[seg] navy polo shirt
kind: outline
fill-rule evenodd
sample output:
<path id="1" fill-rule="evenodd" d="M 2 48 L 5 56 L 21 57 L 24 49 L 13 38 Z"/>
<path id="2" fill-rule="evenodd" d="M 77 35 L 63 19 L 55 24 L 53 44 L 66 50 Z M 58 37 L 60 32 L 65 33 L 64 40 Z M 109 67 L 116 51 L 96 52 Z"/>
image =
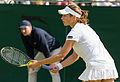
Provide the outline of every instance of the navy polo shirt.
<path id="1" fill-rule="evenodd" d="M 32 31 L 30 36 L 23 36 L 22 32 L 21 35 L 21 37 L 23 42 L 28 55 L 29 55 L 30 58 L 34 59 L 34 49 L 36 49 L 36 50 L 41 52 L 44 53 L 44 54 L 46 58 L 50 56 L 50 53 L 51 51 L 60 47 L 60 45 L 59 41 L 58 41 L 44 30 L 40 28 L 32 27 Z"/>

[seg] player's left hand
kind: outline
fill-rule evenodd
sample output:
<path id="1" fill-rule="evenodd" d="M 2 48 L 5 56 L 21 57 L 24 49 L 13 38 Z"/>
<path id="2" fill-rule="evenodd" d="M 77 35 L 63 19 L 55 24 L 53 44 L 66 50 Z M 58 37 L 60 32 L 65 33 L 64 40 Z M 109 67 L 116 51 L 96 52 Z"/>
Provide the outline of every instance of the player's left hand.
<path id="1" fill-rule="evenodd" d="M 48 70 L 53 73 L 57 73 L 59 70 L 58 66 L 54 65 L 56 64 L 52 64 L 49 66 L 53 68 L 53 70 Z"/>
<path id="2" fill-rule="evenodd" d="M 27 66 L 28 68 L 28 72 L 29 70 L 30 69 L 34 70 L 34 68 L 36 68 L 40 66 L 39 62 L 36 60 L 32 60 L 28 61 L 33 63 Z"/>

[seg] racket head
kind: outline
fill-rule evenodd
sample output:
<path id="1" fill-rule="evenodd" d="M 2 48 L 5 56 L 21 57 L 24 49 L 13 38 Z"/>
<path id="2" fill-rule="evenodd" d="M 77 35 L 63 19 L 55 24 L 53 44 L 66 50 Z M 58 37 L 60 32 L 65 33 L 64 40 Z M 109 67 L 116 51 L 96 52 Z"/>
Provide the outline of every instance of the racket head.
<path id="1" fill-rule="evenodd" d="M 12 47 L 3 47 L 0 52 L 1 54 L 0 55 L 3 60 L 12 65 L 19 67 L 20 65 L 27 64 L 30 60 L 30 58 L 24 53 L 20 50 L 16 48 Z"/>

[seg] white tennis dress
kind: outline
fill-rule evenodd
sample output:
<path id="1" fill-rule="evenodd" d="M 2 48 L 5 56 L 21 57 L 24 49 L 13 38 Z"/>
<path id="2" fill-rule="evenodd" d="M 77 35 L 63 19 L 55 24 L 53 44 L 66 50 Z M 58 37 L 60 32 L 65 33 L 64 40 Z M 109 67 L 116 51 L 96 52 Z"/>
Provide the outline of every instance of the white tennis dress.
<path id="1" fill-rule="evenodd" d="M 74 45 L 73 46 L 74 51 L 84 60 L 86 64 L 86 68 L 82 74 L 80 75 L 78 79 L 86 81 L 91 80 L 100 80 L 105 79 L 116 78 L 114 79 L 118 78 L 118 73 L 115 66 L 114 61 L 104 46 L 100 40 L 98 35 L 96 34 L 94 30 L 87 25 L 85 25 L 81 23 L 77 23 L 74 27 L 75 28 L 72 28 L 68 35 L 67 34 L 66 40 L 74 40 L 76 41 Z"/>

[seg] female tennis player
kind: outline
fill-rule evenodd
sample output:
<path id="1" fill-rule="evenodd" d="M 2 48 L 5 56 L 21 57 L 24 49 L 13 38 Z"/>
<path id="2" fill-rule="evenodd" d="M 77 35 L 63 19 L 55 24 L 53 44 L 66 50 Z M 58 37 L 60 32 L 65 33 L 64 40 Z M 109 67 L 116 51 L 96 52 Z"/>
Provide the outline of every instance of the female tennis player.
<path id="1" fill-rule="evenodd" d="M 58 69 L 60 70 L 64 67 L 68 66 L 72 64 L 79 59 L 80 56 L 83 60 L 84 60 L 86 64 L 86 68 L 83 72 L 79 77 L 78 79 L 82 80 L 84 82 L 114 82 L 115 79 L 118 78 L 118 72 L 117 72 L 115 64 L 113 59 L 110 55 L 106 48 L 104 46 L 99 37 L 93 29 L 89 26 L 87 21 L 88 13 L 87 11 L 80 9 L 81 8 L 74 4 L 67 6 L 63 9 L 62 10 L 58 10 L 59 13 L 62 14 L 61 20 L 63 21 L 64 26 L 68 26 L 68 25 L 72 28 L 70 32 L 68 34 L 66 38 L 66 41 L 62 49 L 59 54 L 56 55 L 46 59 L 39 61 L 32 60 L 33 64 L 29 65 L 28 68 L 32 68 L 33 69 L 37 67 L 42 64 L 50 64 L 57 61 L 59 61 L 63 60 L 73 47 L 73 52 L 71 55 L 59 64 L 54 65 L 52 64 L 51 67 L 53 67 L 53 70 L 50 72 L 56 72 L 58 71 L 54 68 L 60 68 Z"/>

